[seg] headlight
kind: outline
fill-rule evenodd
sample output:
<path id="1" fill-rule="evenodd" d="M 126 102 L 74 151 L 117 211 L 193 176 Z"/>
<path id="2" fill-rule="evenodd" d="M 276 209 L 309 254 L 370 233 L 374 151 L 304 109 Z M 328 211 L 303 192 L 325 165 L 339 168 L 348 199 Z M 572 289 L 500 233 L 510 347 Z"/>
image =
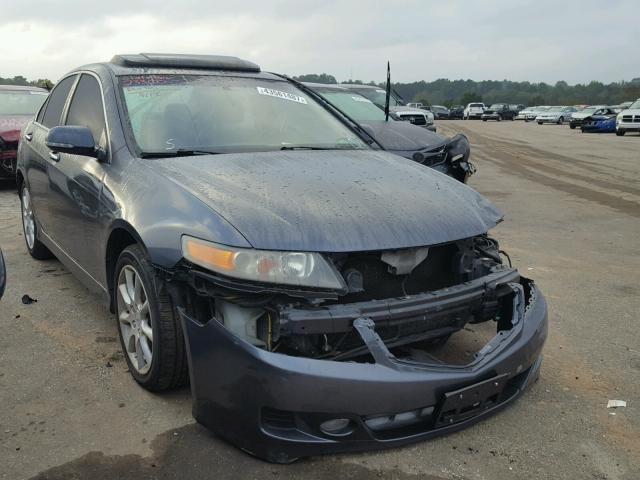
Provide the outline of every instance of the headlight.
<path id="1" fill-rule="evenodd" d="M 446 149 L 449 155 L 447 156 L 453 161 L 468 161 L 470 154 L 470 145 L 468 140 L 466 136 L 462 134 L 459 134 L 451 138 L 450 142 L 446 145 Z"/>
<path id="2" fill-rule="evenodd" d="M 182 247 L 183 257 L 193 263 L 218 273 L 240 279 L 269 283 L 337 290 L 346 288 L 344 281 L 321 254 L 305 252 L 271 251 L 231 247 L 210 242 L 183 235 L 182 240 Z"/>

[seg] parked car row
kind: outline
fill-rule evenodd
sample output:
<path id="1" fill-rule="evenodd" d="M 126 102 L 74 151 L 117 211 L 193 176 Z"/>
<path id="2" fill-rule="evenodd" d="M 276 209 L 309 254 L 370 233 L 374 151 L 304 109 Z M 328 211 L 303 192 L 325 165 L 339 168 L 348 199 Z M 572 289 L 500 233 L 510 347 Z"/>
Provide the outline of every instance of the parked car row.
<path id="1" fill-rule="evenodd" d="M 465 428 L 516 401 L 538 377 L 547 333 L 547 304 L 534 282 L 522 276 L 489 231 L 504 219 L 498 208 L 472 188 L 436 170 L 436 166 L 467 162 L 470 148 L 464 135 L 445 140 L 421 126 L 381 116 L 381 88 L 343 85 L 330 87 L 301 83 L 235 57 L 158 54 L 116 55 L 111 61 L 83 66 L 65 74 L 22 130 L 17 155 L 17 179 L 26 250 L 40 261 L 55 256 L 113 311 L 128 371 L 143 388 L 156 392 L 190 383 L 194 418 L 243 450 L 272 462 L 288 463 L 302 456 L 397 446 Z M 491 322 L 496 334 L 468 360 L 452 361 L 433 349 L 470 323 Z M 403 105 L 394 104 L 392 114 L 400 119 Z"/>

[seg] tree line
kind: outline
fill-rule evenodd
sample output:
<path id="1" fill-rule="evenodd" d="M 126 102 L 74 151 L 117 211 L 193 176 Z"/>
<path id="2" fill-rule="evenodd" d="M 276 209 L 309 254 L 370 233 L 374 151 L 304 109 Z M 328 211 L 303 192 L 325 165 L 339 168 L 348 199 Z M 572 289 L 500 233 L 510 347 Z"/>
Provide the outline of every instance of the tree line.
<path id="1" fill-rule="evenodd" d="M 617 104 L 627 101 L 634 101 L 640 97 L 640 76 L 630 81 L 613 82 L 608 84 L 596 81 L 583 84 L 570 85 L 563 81 L 559 81 L 552 85 L 542 82 L 538 83 L 525 81 L 521 82 L 488 80 L 483 81 L 439 79 L 431 82 L 421 81 L 406 83 L 392 82 L 393 89 L 407 101 L 418 102 L 428 105 L 434 104 L 447 106 L 458 105 L 465 105 L 471 102 L 498 103 L 509 103 L 533 105 Z M 29 80 L 23 76 L 16 76 L 12 78 L 0 78 L 0 84 L 31 86 L 37 86 L 50 90 L 54 84 L 50 79 Z M 329 84 L 339 83 L 333 75 L 324 73 L 301 75 L 293 78 L 300 81 Z M 367 82 L 349 79 L 344 82 L 383 86 L 383 83 Z"/>
<path id="2" fill-rule="evenodd" d="M 559 81 L 552 85 L 542 82 L 538 83 L 525 81 L 517 82 L 506 80 L 487 80 L 483 81 L 439 79 L 431 82 L 421 81 L 406 83 L 392 82 L 393 89 L 407 101 L 449 106 L 456 105 L 464 105 L 475 101 L 487 103 L 509 103 L 530 105 L 618 104 L 627 101 L 634 101 L 640 97 L 640 76 L 630 81 L 613 82 L 606 84 L 595 80 L 585 84 L 570 85 L 564 81 Z M 294 79 L 318 83 L 338 83 L 334 76 L 325 73 L 300 75 Z M 384 83 L 366 82 L 359 80 L 346 80 L 345 83 L 354 83 L 384 86 Z"/>
<path id="3" fill-rule="evenodd" d="M 18 75 L 11 78 L 6 78 L 0 77 L 0 85 L 6 85 L 29 86 L 34 86 L 51 90 L 54 84 L 51 80 L 47 79 L 41 79 L 29 81 L 23 76 Z"/>

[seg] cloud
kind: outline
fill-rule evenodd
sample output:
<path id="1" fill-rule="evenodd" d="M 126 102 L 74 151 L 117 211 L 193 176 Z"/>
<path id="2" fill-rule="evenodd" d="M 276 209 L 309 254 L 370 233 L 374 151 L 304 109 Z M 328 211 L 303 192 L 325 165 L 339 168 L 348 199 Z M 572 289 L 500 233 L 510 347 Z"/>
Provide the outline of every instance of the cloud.
<path id="1" fill-rule="evenodd" d="M 438 3 L 413 0 L 383 4 L 360 0 L 347 2 L 334 0 L 323 2 L 302 0 L 213 2 L 202 0 L 186 0 L 178 4 L 144 0 L 92 2 L 78 0 L 34 1 L 25 9 L 23 1 L 4 0 L 0 22 L 0 57 L 3 61 L 1 76 L 25 75 L 30 78 L 57 78 L 72 68 L 87 63 L 107 60 L 117 53 L 160 52 L 230 54 L 256 61 L 263 69 L 292 74 L 327 72 L 340 79 L 355 78 L 380 81 L 384 78 L 386 60 L 391 60 L 393 78 L 397 81 L 430 80 L 438 78 L 505 79 L 555 82 L 563 79 L 571 83 L 599 80 L 607 82 L 640 76 L 635 58 L 640 4 L 636 0 L 602 1 L 583 0 L 578 4 L 544 0 L 492 0 L 480 2 L 447 1 Z"/>

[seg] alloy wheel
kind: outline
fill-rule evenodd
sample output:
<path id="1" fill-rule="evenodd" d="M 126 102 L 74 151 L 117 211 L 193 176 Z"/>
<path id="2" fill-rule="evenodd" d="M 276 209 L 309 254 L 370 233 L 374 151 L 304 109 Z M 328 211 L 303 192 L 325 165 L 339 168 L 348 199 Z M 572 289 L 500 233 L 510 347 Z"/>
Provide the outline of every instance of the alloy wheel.
<path id="1" fill-rule="evenodd" d="M 146 374 L 151 368 L 153 356 L 153 331 L 151 319 L 149 300 L 140 275 L 132 265 L 125 265 L 120 272 L 117 284 L 117 302 L 119 326 L 126 352 L 129 357 L 131 365 L 141 374 Z"/>
<path id="2" fill-rule="evenodd" d="M 22 191 L 22 218 L 25 237 L 28 246 L 31 251 L 34 248 L 35 242 L 35 224 L 31 200 L 28 189 L 25 186 Z"/>

